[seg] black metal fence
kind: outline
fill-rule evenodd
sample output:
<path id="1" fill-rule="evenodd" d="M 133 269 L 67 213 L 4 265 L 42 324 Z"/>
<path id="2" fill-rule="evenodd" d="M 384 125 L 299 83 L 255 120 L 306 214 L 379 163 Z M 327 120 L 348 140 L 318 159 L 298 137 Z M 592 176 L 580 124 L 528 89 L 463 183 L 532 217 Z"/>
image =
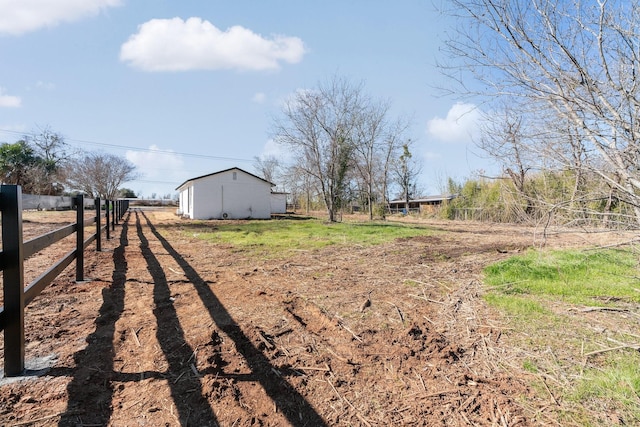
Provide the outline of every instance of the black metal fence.
<path id="1" fill-rule="evenodd" d="M 85 201 L 82 195 L 72 198 L 68 207 L 76 209 L 76 222 L 24 242 L 22 214 L 23 208 L 23 197 L 20 186 L 12 185 L 0 185 L 0 210 L 2 217 L 2 250 L 0 254 L 0 267 L 3 272 L 3 296 L 4 306 L 0 308 L 0 330 L 4 330 L 4 364 L 5 376 L 18 376 L 24 371 L 25 347 L 25 307 L 49 285 L 71 262 L 76 261 L 76 282 L 84 281 L 84 251 L 91 243 L 96 242 L 96 251 L 101 251 L 103 230 L 106 238 L 110 239 L 110 234 L 128 209 L 128 200 L 103 200 L 96 198 L 91 206 L 95 207 L 95 216 L 89 219 L 85 218 Z M 75 232 L 76 236 L 76 247 L 58 260 L 49 268 L 25 287 L 24 282 L 24 260 Z M 85 237 L 85 228 L 95 223 L 95 232 Z"/>

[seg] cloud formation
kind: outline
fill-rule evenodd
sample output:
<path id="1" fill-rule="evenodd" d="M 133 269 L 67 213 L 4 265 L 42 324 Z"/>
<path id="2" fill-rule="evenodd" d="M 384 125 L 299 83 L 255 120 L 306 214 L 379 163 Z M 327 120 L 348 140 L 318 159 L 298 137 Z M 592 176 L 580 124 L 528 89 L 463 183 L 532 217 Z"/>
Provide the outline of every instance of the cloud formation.
<path id="1" fill-rule="evenodd" d="M 5 92 L 4 88 L 0 87 L 0 107 L 13 108 L 20 107 L 21 105 L 21 98 L 17 96 L 7 95 Z"/>
<path id="2" fill-rule="evenodd" d="M 262 92 L 257 92 L 259 93 L 255 93 L 252 99 L 253 102 L 259 104 L 261 104 L 265 102 L 266 98 L 266 94 Z"/>
<path id="3" fill-rule="evenodd" d="M 96 15 L 105 9 L 122 5 L 122 0 L 4 0 L 0 0 L 0 34 L 19 35 L 46 27 L 52 27 L 64 22 L 72 22 L 90 16 Z"/>
<path id="4" fill-rule="evenodd" d="M 443 142 L 454 142 L 464 143 L 472 141 L 479 131 L 479 123 L 481 119 L 481 114 L 476 105 L 467 103 L 456 103 L 450 109 L 447 114 L 446 118 L 435 117 L 427 122 L 427 133 L 436 139 Z"/>
<path id="5" fill-rule="evenodd" d="M 162 149 L 154 144 L 144 151 L 138 151 L 128 150 L 125 154 L 126 159 L 135 165 L 137 169 L 142 175 L 141 180 L 146 181 L 169 182 L 177 184 L 185 180 L 186 173 L 183 158 L 172 150 Z"/>
<path id="6" fill-rule="evenodd" d="M 137 33 L 131 36 L 121 47 L 120 60 L 135 68 L 145 71 L 174 71 L 230 69 L 243 70 L 272 70 L 280 68 L 281 62 L 294 63 L 300 62 L 305 52 L 305 48 L 301 38 L 276 35 L 268 39 L 241 26 L 234 26 L 223 32 L 207 21 L 194 17 L 185 20 L 177 17 L 172 19 L 153 19 L 140 25 Z"/>

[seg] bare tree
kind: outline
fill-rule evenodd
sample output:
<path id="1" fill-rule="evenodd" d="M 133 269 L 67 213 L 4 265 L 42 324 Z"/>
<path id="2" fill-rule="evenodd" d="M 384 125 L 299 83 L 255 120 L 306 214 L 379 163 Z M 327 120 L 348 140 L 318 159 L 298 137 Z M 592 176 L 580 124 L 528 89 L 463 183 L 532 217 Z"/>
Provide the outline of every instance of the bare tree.
<path id="1" fill-rule="evenodd" d="M 499 160 L 502 164 L 504 172 L 510 177 L 518 193 L 525 195 L 526 176 L 532 166 L 524 129 L 523 116 L 518 114 L 508 108 L 497 114 L 487 115 L 482 126 L 482 135 L 477 144 L 480 148 L 494 158 Z"/>
<path id="2" fill-rule="evenodd" d="M 43 127 L 39 127 L 29 135 L 25 136 L 25 140 L 43 160 L 56 166 L 61 166 L 64 161 L 68 159 L 67 146 L 63 136 L 58 132 L 53 131 L 50 126 L 45 126 Z"/>
<path id="3" fill-rule="evenodd" d="M 98 197 L 112 199 L 118 197 L 118 192 L 121 185 L 126 182 L 136 179 L 139 175 L 135 173 L 135 166 L 130 162 L 124 158 L 112 154 L 96 153 L 89 153 L 69 163 L 67 175 L 67 182 L 71 189 L 77 190 L 83 192 L 91 197 Z"/>
<path id="4" fill-rule="evenodd" d="M 389 189 L 392 183 L 392 172 L 394 167 L 397 163 L 397 159 L 402 155 L 398 152 L 402 147 L 402 143 L 406 130 L 408 127 L 408 122 L 402 119 L 398 119 L 390 127 L 385 139 L 380 155 L 382 166 L 380 173 L 380 180 L 378 184 L 382 195 L 384 205 L 382 210 L 384 219 L 387 210 L 389 199 Z"/>
<path id="5" fill-rule="evenodd" d="M 281 172 L 281 162 L 276 156 L 270 155 L 261 157 L 257 156 L 254 157 L 254 169 L 256 173 L 266 180 L 277 185 L 279 183 L 275 182 L 279 179 Z"/>
<path id="6" fill-rule="evenodd" d="M 619 197 L 634 207 L 636 219 L 640 223 L 640 96 L 640 5 L 638 0 L 619 1 L 593 0 L 567 2 L 563 0 L 534 0 L 523 2 L 507 0 L 451 0 L 453 14 L 461 18 L 459 30 L 447 43 L 447 49 L 454 59 L 452 63 L 442 64 L 443 69 L 462 84 L 468 95 L 488 95 L 501 99 L 513 99 L 531 124 L 538 122 L 538 130 L 548 130 L 547 138 L 535 140 L 539 152 L 566 168 L 575 168 L 598 177 L 616 191 Z M 554 116 L 557 122 L 568 124 L 560 134 L 552 134 L 559 129 L 549 126 L 548 116 Z M 573 149 L 560 148 L 565 144 L 574 144 Z M 553 141 L 553 145 L 539 146 L 545 141 Z M 580 162 L 576 163 L 576 153 L 580 154 Z"/>
<path id="7" fill-rule="evenodd" d="M 291 150 L 297 165 L 316 181 L 321 192 L 328 212 L 329 221 L 336 221 L 336 215 L 340 207 L 347 182 L 347 173 L 352 166 L 354 146 L 354 129 L 358 120 L 364 95 L 362 85 L 355 85 L 345 79 L 335 77 L 327 83 L 320 85 L 317 90 L 299 91 L 284 104 L 283 117 L 274 121 L 274 137 L 277 142 L 286 146 Z"/>
<path id="8" fill-rule="evenodd" d="M 390 178 L 389 173 L 392 164 L 398 159 L 400 146 L 399 141 L 404 137 L 408 124 L 406 120 L 402 119 L 390 122 L 389 115 L 390 106 L 388 102 L 377 102 L 370 99 L 363 107 L 356 123 L 354 136 L 355 142 L 354 146 L 355 164 L 361 185 L 361 198 L 366 201 L 369 216 L 372 220 L 374 204 L 378 201 L 384 206 L 387 202 L 387 190 Z"/>
<path id="9" fill-rule="evenodd" d="M 407 128 L 405 120 L 389 120 L 389 102 L 378 101 L 365 94 L 363 84 L 355 84 L 343 78 L 335 77 L 315 90 L 299 91 L 285 104 L 282 117 L 274 121 L 274 140 L 288 147 L 294 158 L 294 168 L 299 182 L 301 172 L 311 179 L 311 183 L 306 177 L 303 181 L 308 195 L 311 188 L 318 188 L 327 209 L 330 221 L 335 221 L 337 212 L 344 202 L 358 199 L 367 205 L 369 216 L 373 219 L 373 207 L 378 199 L 385 203 L 390 179 L 391 164 L 397 159 L 400 139 Z"/>

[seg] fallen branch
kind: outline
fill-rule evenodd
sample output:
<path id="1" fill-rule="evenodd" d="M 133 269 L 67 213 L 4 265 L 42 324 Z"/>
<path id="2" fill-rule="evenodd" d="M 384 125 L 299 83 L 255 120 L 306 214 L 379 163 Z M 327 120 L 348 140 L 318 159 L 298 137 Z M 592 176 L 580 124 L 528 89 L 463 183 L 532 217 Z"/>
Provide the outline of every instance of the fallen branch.
<path id="1" fill-rule="evenodd" d="M 269 341 L 261 330 L 258 330 L 258 337 L 264 342 L 268 349 L 270 349 L 270 350 L 275 348 L 275 345 Z"/>
<path id="2" fill-rule="evenodd" d="M 345 363 L 349 363 L 349 360 L 339 355 L 329 347 L 326 347 L 326 350 L 332 354 L 338 359 Z M 331 370 L 329 369 L 328 369 L 329 371 Z"/>
<path id="3" fill-rule="evenodd" d="M 319 371 L 330 372 L 330 369 L 328 368 L 309 367 L 298 366 L 295 366 L 291 369 L 308 370 L 312 370 Z"/>
<path id="4" fill-rule="evenodd" d="M 592 307 L 585 307 L 581 309 L 574 308 L 570 308 L 569 311 L 589 312 L 598 311 L 607 311 L 622 312 L 626 312 L 630 311 L 628 309 L 612 307 L 598 307 L 594 306 Z"/>
<path id="5" fill-rule="evenodd" d="M 138 338 L 137 333 L 132 327 L 131 330 L 131 331 L 133 335 L 134 339 L 138 346 L 139 347 L 141 347 L 141 344 Z M 137 330 L 140 331 L 141 329 L 141 328 Z"/>
<path id="6" fill-rule="evenodd" d="M 439 304 L 445 304 L 444 302 L 427 298 L 425 297 L 413 294 L 407 294 L 410 296 L 419 299 L 424 300 L 428 302 Z"/>
<path id="7" fill-rule="evenodd" d="M 200 377 L 199 373 L 197 369 L 193 363 L 190 365 L 191 369 L 196 377 Z"/>
<path id="8" fill-rule="evenodd" d="M 626 344 L 618 346 L 594 351 L 585 354 L 585 357 L 589 357 L 595 355 L 607 352 L 625 349 L 632 349 L 638 351 L 640 351 L 640 344 Z"/>
<path id="9" fill-rule="evenodd" d="M 404 317 L 401 311 L 398 307 L 398 306 L 393 303 L 387 301 L 387 303 L 393 306 L 396 310 L 400 318 L 402 324 L 404 325 Z"/>
<path id="10" fill-rule="evenodd" d="M 345 325 L 341 319 L 339 319 L 338 324 L 338 325 L 342 327 L 347 331 L 352 334 L 352 335 L 357 341 L 362 342 L 363 342 L 361 338 L 356 334 L 347 326 Z"/>

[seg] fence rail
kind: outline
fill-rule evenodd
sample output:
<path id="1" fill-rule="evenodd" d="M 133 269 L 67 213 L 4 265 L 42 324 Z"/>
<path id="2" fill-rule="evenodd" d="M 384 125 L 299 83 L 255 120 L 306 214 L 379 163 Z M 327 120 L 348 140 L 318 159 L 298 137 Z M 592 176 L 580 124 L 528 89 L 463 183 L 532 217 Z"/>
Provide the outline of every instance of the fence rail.
<path id="1" fill-rule="evenodd" d="M 80 195 L 73 198 L 56 198 L 55 208 L 76 208 L 76 222 L 23 242 L 22 209 L 34 209 L 34 196 L 21 194 L 21 186 L 11 185 L 0 185 L 0 211 L 2 215 L 2 250 L 0 254 L 0 266 L 3 272 L 3 298 L 4 306 L 0 308 L 0 330 L 4 330 L 4 370 L 7 377 L 20 375 L 24 370 L 25 346 L 24 310 L 53 280 L 75 260 L 76 264 L 76 282 L 84 281 L 84 252 L 91 243 L 96 242 L 96 251 L 101 251 L 103 230 L 109 240 L 110 233 L 128 208 L 128 200 L 103 200 L 99 198 L 85 200 L 84 196 Z M 76 234 L 76 247 L 59 259 L 49 268 L 25 287 L 24 282 L 24 260 L 31 256 L 74 233 Z M 95 207 L 95 216 L 89 219 L 85 219 L 85 207 Z M 96 224 L 95 231 L 85 238 L 85 227 Z M 103 208 L 105 221 L 101 221 Z"/>

